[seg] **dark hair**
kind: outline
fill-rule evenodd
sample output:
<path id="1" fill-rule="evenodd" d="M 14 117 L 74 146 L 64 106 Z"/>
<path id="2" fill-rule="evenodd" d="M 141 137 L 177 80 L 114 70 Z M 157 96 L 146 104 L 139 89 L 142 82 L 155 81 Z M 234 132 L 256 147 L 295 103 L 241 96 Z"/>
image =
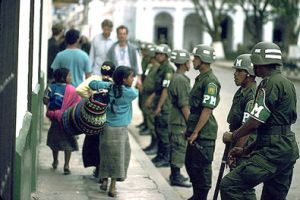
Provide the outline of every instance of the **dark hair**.
<path id="1" fill-rule="evenodd" d="M 113 24 L 111 20 L 107 19 L 103 20 L 103 22 L 101 24 L 102 29 L 103 27 L 107 26 L 111 28 L 113 27 Z"/>
<path id="2" fill-rule="evenodd" d="M 59 23 L 55 24 L 52 26 L 52 34 L 55 36 L 60 34 L 63 30 L 64 29 L 63 24 Z"/>
<path id="3" fill-rule="evenodd" d="M 69 73 L 70 72 L 69 69 L 65 68 L 59 68 L 54 71 L 54 76 L 53 74 L 56 83 L 66 83 L 66 80 L 67 76 Z"/>
<path id="4" fill-rule="evenodd" d="M 117 35 L 120 29 L 125 29 L 127 34 L 129 33 L 128 28 L 126 26 L 122 25 L 121 25 L 117 28 L 116 32 L 117 30 Z"/>
<path id="5" fill-rule="evenodd" d="M 80 36 L 80 32 L 79 31 L 74 29 L 70 29 L 69 32 L 68 30 L 65 36 L 65 40 L 67 44 L 71 45 L 75 43 L 76 43 Z"/>
<path id="6" fill-rule="evenodd" d="M 114 64 L 113 63 L 109 61 L 106 61 L 102 64 L 101 69 L 101 74 L 107 76 L 112 77 L 113 74 L 116 68 Z"/>
<path id="7" fill-rule="evenodd" d="M 124 66 L 120 66 L 114 71 L 113 75 L 113 79 L 114 83 L 112 86 L 112 89 L 114 97 L 113 101 L 111 103 L 111 109 L 113 113 L 115 112 L 113 107 L 115 103 L 115 100 L 116 99 L 120 98 L 122 95 L 122 87 L 124 79 L 128 78 L 131 75 L 129 74 L 134 74 L 134 70 L 132 68 Z"/>

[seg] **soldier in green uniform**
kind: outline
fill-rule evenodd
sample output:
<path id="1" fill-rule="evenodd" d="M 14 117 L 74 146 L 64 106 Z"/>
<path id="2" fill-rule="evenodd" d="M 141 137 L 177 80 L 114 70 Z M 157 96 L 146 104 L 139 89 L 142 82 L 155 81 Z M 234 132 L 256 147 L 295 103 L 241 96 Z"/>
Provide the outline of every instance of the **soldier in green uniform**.
<path id="1" fill-rule="evenodd" d="M 188 173 L 193 187 L 193 195 L 189 200 L 206 200 L 208 192 L 211 187 L 212 171 L 211 165 L 213 158 L 218 125 L 212 113 L 214 108 L 216 108 L 219 102 L 220 98 L 219 94 L 221 86 L 217 78 L 213 73 L 210 65 L 215 59 L 215 52 L 212 47 L 205 45 L 197 45 L 193 50 L 194 59 L 193 63 L 196 70 L 199 70 L 200 74 L 196 78 L 195 83 L 189 95 L 190 113 L 187 125 L 187 130 L 186 134 L 188 142 L 185 164 Z"/>
<path id="2" fill-rule="evenodd" d="M 157 70 L 155 82 L 155 92 L 149 96 L 148 101 L 150 105 L 153 101 L 154 108 L 155 122 L 155 130 L 157 135 L 158 143 L 158 151 L 156 156 L 152 160 L 156 167 L 169 167 L 170 150 L 170 146 L 168 130 L 168 117 L 170 112 L 170 108 L 171 104 L 168 95 L 168 88 L 171 80 L 174 73 L 174 70 L 169 61 L 169 57 L 171 53 L 171 49 L 166 44 L 162 44 L 157 46 L 156 50 L 156 54 L 155 58 L 160 65 L 159 69 Z"/>
<path id="3" fill-rule="evenodd" d="M 236 58 L 233 68 L 235 68 L 234 79 L 236 85 L 240 86 L 234 96 L 232 105 L 229 113 L 227 119 L 228 124 L 229 122 L 229 129 L 231 132 L 236 130 L 249 118 L 251 110 L 253 106 L 253 101 L 255 94 L 256 88 L 255 75 L 253 69 L 253 65 L 251 62 L 250 54 L 242 54 Z M 248 145 L 254 141 L 256 136 L 255 132 L 254 132 L 248 136 L 242 137 L 235 143 L 230 144 L 232 149 L 235 146 L 239 147 L 243 147 Z M 256 200 L 255 190 L 252 188 L 244 192 L 242 200 Z M 243 157 L 234 158 L 230 159 L 229 165 L 231 169 L 239 165 L 242 161 L 247 159 Z"/>
<path id="4" fill-rule="evenodd" d="M 185 74 L 185 72 L 189 71 L 191 62 L 191 57 L 189 52 L 185 50 L 174 50 L 171 54 L 171 60 L 175 65 L 177 69 L 171 81 L 170 85 L 168 89 L 170 100 L 172 104 L 168 122 L 168 126 L 170 135 L 170 158 L 171 174 L 169 178 L 171 186 L 172 185 L 184 187 L 191 187 L 191 183 L 180 172 L 180 168 L 182 168 L 184 164 L 186 149 L 186 143 L 187 143 L 185 139 L 186 125 L 190 111 L 189 110 L 189 97 L 188 97 L 190 90 L 190 80 Z"/>
<path id="5" fill-rule="evenodd" d="M 254 130 L 258 131 L 256 141 L 245 148 L 234 147 L 229 154 L 233 157 L 251 153 L 249 158 L 224 177 L 220 185 L 221 196 L 223 200 L 234 199 L 243 199 L 243 191 L 252 188 L 261 183 L 264 183 L 261 199 L 285 200 L 292 180 L 294 164 L 299 157 L 299 150 L 295 139 L 295 135 L 291 130 L 291 124 L 295 123 L 297 117 L 296 108 L 296 95 L 295 88 L 292 82 L 285 78 L 281 73 L 279 68 L 282 64 L 281 50 L 276 44 L 268 42 L 260 42 L 255 45 L 251 53 L 251 60 L 254 66 L 255 75 L 263 78 L 257 90 L 254 101 L 254 106 L 250 114 L 250 118 L 237 130 L 233 132 L 224 132 L 223 139 L 224 142 L 235 142 L 240 138 L 249 134 Z"/>
<path id="6" fill-rule="evenodd" d="M 155 81 L 156 75 L 160 65 L 156 60 L 155 58 L 155 54 L 156 46 L 154 45 L 149 45 L 147 46 L 148 52 L 148 54 L 150 58 L 150 62 L 147 67 L 145 73 L 145 78 L 143 82 L 142 93 L 143 99 L 144 99 L 142 107 L 145 113 L 146 118 L 147 126 L 149 130 L 151 138 L 151 142 L 144 150 L 147 155 L 153 155 L 157 153 L 157 136 L 155 131 L 154 120 L 154 119 L 153 104 L 150 102 L 149 106 L 146 102 L 150 95 L 155 92 Z"/>
<path id="7" fill-rule="evenodd" d="M 140 47 L 142 58 L 141 64 L 142 68 L 142 84 L 143 84 L 145 77 L 145 73 L 147 66 L 148 65 L 150 61 L 150 57 L 148 54 L 148 48 L 146 48 L 150 45 L 151 47 L 151 44 L 150 44 L 146 42 L 141 42 L 140 45 Z M 148 133 L 148 129 L 146 120 L 145 111 L 143 110 L 143 106 L 145 98 L 143 95 L 142 90 L 142 85 L 138 88 L 139 90 L 139 96 L 138 103 L 139 107 L 142 112 L 143 116 L 143 120 L 142 125 L 139 125 L 137 126 L 141 128 L 140 133 L 142 135 L 147 135 Z"/>

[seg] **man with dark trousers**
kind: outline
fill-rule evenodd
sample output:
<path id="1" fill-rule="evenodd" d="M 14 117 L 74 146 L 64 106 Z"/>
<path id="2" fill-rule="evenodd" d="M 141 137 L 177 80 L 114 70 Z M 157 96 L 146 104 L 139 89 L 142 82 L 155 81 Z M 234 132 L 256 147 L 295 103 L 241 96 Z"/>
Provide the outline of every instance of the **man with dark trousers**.
<path id="1" fill-rule="evenodd" d="M 231 150 L 229 155 L 233 157 L 250 154 L 250 157 L 224 177 L 220 184 L 221 198 L 225 200 L 232 199 L 243 199 L 243 191 L 250 189 L 263 182 L 263 190 L 260 199 L 285 200 L 288 193 L 292 181 L 294 164 L 299 157 L 299 149 L 295 138 L 295 134 L 291 131 L 291 125 L 295 123 L 297 118 L 297 111 L 296 107 L 297 101 L 295 88 L 292 82 L 287 79 L 281 74 L 280 67 L 282 64 L 282 54 L 278 45 L 270 42 L 258 42 L 251 51 L 251 60 L 254 66 L 254 71 L 257 76 L 263 79 L 259 85 L 255 96 L 253 109 L 250 113 L 250 118 L 238 129 L 232 132 L 224 132 L 223 139 L 224 142 L 234 142 L 256 130 L 257 132 L 257 137 L 256 141 L 245 148 L 236 147 Z"/>

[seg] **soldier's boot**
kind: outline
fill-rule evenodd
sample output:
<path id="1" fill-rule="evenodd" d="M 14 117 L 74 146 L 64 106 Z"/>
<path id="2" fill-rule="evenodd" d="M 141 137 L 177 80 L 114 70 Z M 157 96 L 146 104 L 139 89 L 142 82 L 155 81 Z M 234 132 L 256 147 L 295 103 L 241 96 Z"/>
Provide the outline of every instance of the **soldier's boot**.
<path id="1" fill-rule="evenodd" d="M 170 165 L 170 155 L 169 151 L 165 150 L 164 150 L 162 154 L 161 159 L 160 159 L 156 162 L 154 162 L 154 165 L 157 167 L 169 167 Z"/>
<path id="2" fill-rule="evenodd" d="M 189 200 L 207 200 L 207 197 L 209 190 L 206 190 L 201 188 L 201 189 L 194 185 L 193 186 L 193 196 L 188 199 Z"/>
<path id="3" fill-rule="evenodd" d="M 148 146 L 144 149 L 143 149 L 146 154 L 149 155 L 153 155 L 157 153 L 158 147 L 157 141 L 156 137 L 151 136 L 153 137 L 151 137 L 151 142 L 149 146 Z"/>
<path id="4" fill-rule="evenodd" d="M 170 182 L 171 185 L 174 186 L 186 187 L 190 187 L 192 186 L 191 184 L 188 180 L 188 178 L 183 176 L 180 172 L 180 168 L 176 167 L 171 167 L 171 174 L 169 178 Z"/>

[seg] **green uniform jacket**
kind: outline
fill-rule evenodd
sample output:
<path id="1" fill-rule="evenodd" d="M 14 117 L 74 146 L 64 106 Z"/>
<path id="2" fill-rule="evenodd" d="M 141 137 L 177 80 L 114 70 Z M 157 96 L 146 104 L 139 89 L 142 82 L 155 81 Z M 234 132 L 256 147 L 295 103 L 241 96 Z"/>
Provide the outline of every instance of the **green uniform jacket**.
<path id="1" fill-rule="evenodd" d="M 229 122 L 229 130 L 232 131 L 237 130 L 249 117 L 251 110 L 253 106 L 253 102 L 256 90 L 256 82 L 253 82 L 250 86 L 246 88 L 240 87 L 235 94 L 233 98 L 233 102 L 229 113 L 227 119 L 228 124 Z"/>
<path id="2" fill-rule="evenodd" d="M 188 97 L 191 88 L 190 85 L 190 80 L 186 75 L 179 73 L 175 73 L 171 81 L 170 85 L 168 89 L 169 97 L 172 105 L 169 117 L 169 126 L 172 125 L 177 125 L 181 126 L 186 127 L 186 122 L 182 113 L 181 108 L 184 106 L 188 106 L 189 104 L 189 95 Z"/>
<path id="3" fill-rule="evenodd" d="M 148 94 L 151 93 L 155 92 L 155 80 L 157 71 L 159 68 L 159 64 L 150 64 L 152 63 L 148 64 L 147 68 L 145 72 L 145 78 L 143 82 L 143 91 Z"/>
<path id="4" fill-rule="evenodd" d="M 217 78 L 213 73 L 211 69 L 208 72 L 198 75 L 195 81 L 195 83 L 189 95 L 190 113 L 187 126 L 187 134 L 190 135 L 194 130 L 199 120 L 200 115 L 204 107 L 214 109 L 218 104 L 220 100 L 219 94 L 221 87 L 219 82 Z M 216 140 L 218 126 L 213 114 L 212 114 L 207 122 L 200 132 L 197 139 L 212 140 Z"/>
<path id="5" fill-rule="evenodd" d="M 156 106 L 158 103 L 162 92 L 164 88 L 168 88 L 170 84 L 174 71 L 173 67 L 170 65 L 169 61 L 164 61 L 166 62 L 162 63 L 157 71 L 155 79 L 155 92 L 154 105 Z M 171 105 L 169 97 L 167 97 L 161 109 L 162 114 L 171 112 L 170 111 Z"/>
<path id="6" fill-rule="evenodd" d="M 275 70 L 270 76 L 263 79 L 260 84 L 256 93 L 254 107 L 250 114 L 251 117 L 263 123 L 257 130 L 257 149 L 256 153 L 260 154 L 272 162 L 282 164 L 294 161 L 299 158 L 299 152 L 294 133 L 290 131 L 290 125 L 294 123 L 297 119 L 296 106 L 296 92 L 293 83 L 284 77 L 279 70 Z"/>

